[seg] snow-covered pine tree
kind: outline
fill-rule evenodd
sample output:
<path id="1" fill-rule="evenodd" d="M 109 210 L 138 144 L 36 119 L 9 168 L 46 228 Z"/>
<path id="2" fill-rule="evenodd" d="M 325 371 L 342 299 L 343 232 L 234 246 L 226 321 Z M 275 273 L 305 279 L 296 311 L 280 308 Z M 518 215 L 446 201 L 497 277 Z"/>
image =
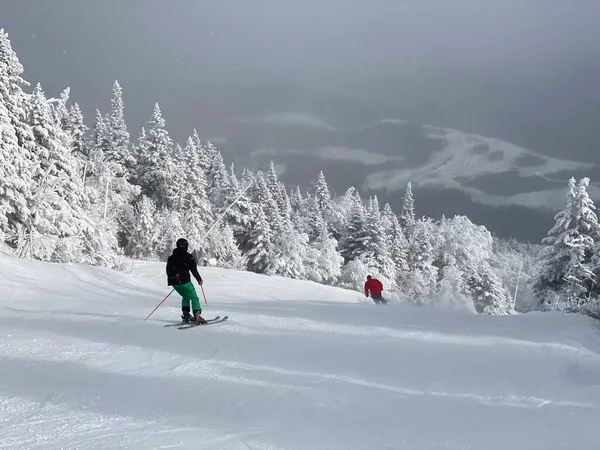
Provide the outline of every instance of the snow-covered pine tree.
<path id="1" fill-rule="evenodd" d="M 307 275 L 306 270 L 306 265 L 312 257 L 308 243 L 309 239 L 307 234 L 299 231 L 294 226 L 291 219 L 291 206 L 289 202 L 289 197 L 286 195 L 283 200 L 281 216 L 281 230 L 274 240 L 275 245 L 274 248 L 276 265 L 275 269 L 275 273 L 282 276 L 298 279 L 306 279 Z"/>
<path id="2" fill-rule="evenodd" d="M 248 248 L 244 252 L 248 259 L 247 269 L 250 271 L 263 274 L 270 274 L 274 273 L 273 249 L 273 233 L 272 228 L 265 213 L 263 203 L 258 203 L 255 209 L 255 218 L 252 229 L 249 232 Z"/>
<path id="3" fill-rule="evenodd" d="M 199 152 L 199 160 L 201 165 L 204 172 L 205 179 L 208 179 L 209 169 L 212 159 L 214 155 L 208 153 L 214 149 L 214 147 L 207 148 L 207 145 L 203 144 L 196 129 L 194 129 L 191 138 L 193 142 L 194 146 Z"/>
<path id="4" fill-rule="evenodd" d="M 118 150 L 125 141 L 118 137 L 122 134 L 118 128 L 119 122 L 116 118 L 113 126 L 111 115 L 105 117 L 96 109 L 94 125 L 91 142 L 88 147 L 89 156 L 83 169 L 90 210 L 102 210 L 102 214 L 94 211 L 93 215 L 102 218 L 102 226 L 104 234 L 114 229 L 119 245 L 129 250 L 130 231 L 136 225 L 129 221 L 136 215 L 132 207 L 141 191 L 139 186 L 132 184 L 133 178 L 123 164 L 123 159 L 117 155 L 123 152 L 124 158 L 130 158 L 131 154 L 128 147 L 128 133 L 126 147 Z M 116 113 L 117 119 L 120 114 Z M 116 131 L 112 128 L 117 127 Z"/>
<path id="5" fill-rule="evenodd" d="M 372 271 L 375 271 L 386 285 L 388 290 L 392 290 L 395 288 L 396 276 L 395 264 L 390 255 L 389 245 L 389 241 L 386 235 L 377 197 L 370 197 L 365 221 L 366 239 L 363 257 L 369 264 Z"/>
<path id="6" fill-rule="evenodd" d="M 283 228 L 282 223 L 282 217 L 276 200 L 274 199 L 268 186 L 266 180 L 262 171 L 258 171 L 255 176 L 256 180 L 253 189 L 253 202 L 263 205 L 263 210 L 274 234 L 278 234 L 282 232 Z"/>
<path id="7" fill-rule="evenodd" d="M 184 175 L 187 171 L 188 163 L 185 150 L 177 143 L 172 153 L 172 159 L 175 173 L 179 175 L 172 180 L 171 187 L 173 194 L 173 199 L 172 208 L 177 211 L 182 212 L 186 209 L 188 196 L 186 194 L 189 190 L 189 182 L 186 176 Z"/>
<path id="8" fill-rule="evenodd" d="M 229 177 L 230 177 L 229 188 L 226 197 L 226 203 L 231 206 L 224 217 L 224 221 L 229 225 L 240 248 L 245 248 L 248 240 L 247 232 L 252 226 L 252 221 L 253 211 L 251 203 L 247 193 L 246 188 L 250 189 L 249 185 L 241 185 L 235 173 L 233 163 L 230 168 Z"/>
<path id="9" fill-rule="evenodd" d="M 415 217 L 414 200 L 412 190 L 412 185 L 409 181 L 406 187 L 405 194 L 403 200 L 403 204 L 399 220 L 402 227 L 406 235 L 408 236 L 415 222 Z"/>
<path id="10" fill-rule="evenodd" d="M 308 254 L 312 256 L 312 261 L 307 262 L 307 277 L 313 281 L 329 285 L 334 285 L 338 283 L 341 275 L 341 268 L 344 261 L 337 249 L 337 241 L 330 234 L 325 223 L 322 223 L 321 232 L 318 238 L 311 244 L 312 250 Z"/>
<path id="11" fill-rule="evenodd" d="M 512 295 L 514 300 L 514 309 L 519 312 L 526 313 L 536 309 L 537 302 L 531 288 L 531 284 L 527 282 L 539 271 L 539 254 L 541 247 L 540 245 L 520 242 L 513 238 L 507 240 L 498 237 L 494 237 L 493 250 L 493 255 L 490 263 L 502 281 L 502 283 Z M 516 299 L 514 299 L 515 291 L 516 293 Z"/>
<path id="12" fill-rule="evenodd" d="M 23 158 L 22 151 L 18 144 L 18 140 L 13 126 L 10 121 L 8 113 L 4 102 L 0 102 L 0 238 L 4 243 L 5 237 L 5 233 L 9 232 L 9 215 L 15 220 L 15 216 L 19 210 L 23 211 L 27 208 L 26 195 L 26 185 L 20 178 L 19 168 L 16 162 L 19 158 Z"/>
<path id="13" fill-rule="evenodd" d="M 215 213 L 220 214 L 229 206 L 227 203 L 228 193 L 231 189 L 230 182 L 230 178 L 221 153 L 216 149 L 205 154 L 209 159 L 210 157 L 207 176 L 207 194 L 214 209 Z"/>
<path id="14" fill-rule="evenodd" d="M 226 222 L 213 231 L 208 237 L 208 249 L 205 255 L 209 258 L 214 257 L 217 261 L 217 266 L 237 270 L 246 270 L 248 258 L 244 256 L 238 246 L 230 226 Z"/>
<path id="15" fill-rule="evenodd" d="M 357 191 L 354 190 L 348 195 L 352 195 L 352 205 L 349 210 L 347 218 L 347 224 L 340 242 L 340 253 L 344 260 L 344 265 L 357 258 L 362 258 L 367 252 L 367 243 L 369 239 L 369 231 L 367 228 L 365 208 Z"/>
<path id="16" fill-rule="evenodd" d="M 173 249 L 177 240 L 186 234 L 183 228 L 182 217 L 181 212 L 164 208 L 158 212 L 159 222 L 159 234 L 157 250 L 157 255 L 161 261 L 165 261 L 172 252 Z M 197 244 L 193 243 L 190 247 Z"/>
<path id="17" fill-rule="evenodd" d="M 308 191 L 304 197 L 298 187 L 291 191 L 291 195 L 289 195 L 289 202 L 292 209 L 290 216 L 295 228 L 300 232 L 305 233 L 309 236 L 309 242 L 312 243 L 318 238 L 317 230 L 320 230 L 321 226 L 324 225 L 324 221 L 320 215 L 315 213 L 317 210 L 313 196 Z"/>
<path id="18" fill-rule="evenodd" d="M 389 247 L 389 253 L 394 265 L 397 279 L 401 278 L 403 274 L 409 271 L 408 260 L 408 241 L 403 231 L 398 218 L 395 214 L 384 214 L 382 217 L 382 223 Z"/>
<path id="19" fill-rule="evenodd" d="M 32 130 L 27 120 L 27 97 L 22 88 L 29 85 L 21 76 L 23 72 L 23 68 L 14 51 L 7 33 L 0 29 L 0 237 L 14 245 L 18 235 L 24 236 L 25 232 L 26 222 L 29 215 L 27 200 L 32 194 L 33 182 L 32 178 L 35 147 Z"/>
<path id="20" fill-rule="evenodd" d="M 177 172 L 182 175 L 177 178 L 184 182 L 174 187 L 179 193 L 181 201 L 179 207 L 181 215 L 181 223 L 184 231 L 193 248 L 204 254 L 209 251 L 210 244 L 206 237 L 206 233 L 215 220 L 210 203 L 207 196 L 206 189 L 207 185 L 199 151 L 191 136 L 179 157 L 181 164 Z"/>
<path id="21" fill-rule="evenodd" d="M 542 266 L 540 272 L 533 278 L 533 289 L 543 308 L 553 308 L 552 303 L 558 298 L 559 302 L 578 303 L 587 297 L 594 284 L 594 278 L 592 274 L 590 264 L 599 238 L 600 230 L 594 206 L 587 192 L 588 178 L 582 179 L 577 187 L 575 178 L 569 180 L 566 208 L 555 216 L 556 223 L 543 241 L 546 246 L 542 255 Z"/>
<path id="22" fill-rule="evenodd" d="M 429 303 L 436 293 L 438 268 L 433 265 L 435 258 L 435 238 L 436 228 L 434 223 L 429 219 L 416 220 L 413 226 L 413 230 L 410 237 L 407 255 L 408 259 L 409 272 L 404 275 L 399 282 L 400 290 L 405 297 L 417 304 L 422 304 Z"/>
<path id="23" fill-rule="evenodd" d="M 48 102 L 54 123 L 55 123 L 64 131 L 68 131 L 69 125 L 69 109 L 67 105 L 70 97 L 70 88 L 66 87 L 61 93 L 58 99 L 49 99 Z"/>
<path id="24" fill-rule="evenodd" d="M 71 153 L 69 137 L 54 120 L 53 114 L 39 83 L 31 96 L 29 119 L 32 128 L 36 146 L 36 165 L 34 176 L 36 187 L 35 191 L 28 201 L 31 214 L 29 219 L 35 238 L 20 243 L 19 253 L 22 257 L 27 254 L 35 258 L 50 261 L 73 261 L 79 253 L 80 240 L 76 237 L 80 232 L 84 215 L 83 207 L 83 185 L 81 177 L 78 173 L 77 162 Z"/>
<path id="25" fill-rule="evenodd" d="M 133 216 L 129 221 L 132 225 L 128 249 L 128 253 L 136 256 L 140 259 L 155 260 L 158 258 L 158 251 L 160 240 L 160 220 L 156 206 L 150 198 L 143 195 L 135 205 L 133 209 Z"/>
<path id="26" fill-rule="evenodd" d="M 296 212 L 302 207 L 304 199 L 299 185 L 292 189 L 292 190 L 290 194 L 290 203 L 294 212 Z"/>
<path id="27" fill-rule="evenodd" d="M 114 162 L 115 170 L 114 175 L 118 177 L 124 176 L 128 179 L 135 165 L 135 161 L 130 149 L 130 135 L 127 129 L 124 116 L 124 112 L 123 91 L 117 80 L 113 86 L 113 97 L 111 101 L 111 111 L 106 124 L 107 130 L 107 137 L 109 141 L 109 145 L 106 151 L 105 156 L 108 160 Z"/>
<path id="28" fill-rule="evenodd" d="M 68 123 L 67 131 L 71 137 L 71 150 L 76 158 L 80 161 L 80 165 L 85 166 L 85 161 L 89 156 L 89 151 L 87 141 L 88 128 L 85 124 L 83 115 L 79 106 L 76 102 L 69 110 Z"/>
<path id="29" fill-rule="evenodd" d="M 284 195 L 283 196 L 280 187 L 280 183 L 274 162 L 271 161 L 265 180 L 267 186 L 270 192 L 272 197 L 277 204 L 280 213 L 283 214 L 286 207 Z M 284 194 L 287 195 L 287 191 L 286 193 L 284 189 Z"/>
<path id="30" fill-rule="evenodd" d="M 334 203 L 330 191 L 327 181 L 323 172 L 321 171 L 313 188 L 314 190 L 314 199 L 316 203 L 317 210 L 326 224 L 333 237 L 337 240 L 341 239 L 345 224 L 344 215 L 340 207 Z M 320 235 L 320 217 L 315 224 L 316 234 Z"/>
<path id="31" fill-rule="evenodd" d="M 477 312 L 481 314 L 497 315 L 501 315 L 509 313 L 513 311 L 513 305 L 509 294 L 502 284 L 500 279 L 486 260 L 480 264 L 475 273 L 466 282 L 468 288 L 473 298 L 473 304 Z"/>
<path id="32" fill-rule="evenodd" d="M 138 149 L 137 180 L 144 194 L 152 199 L 159 210 L 172 208 L 176 195 L 172 188 L 172 182 L 175 177 L 175 169 L 172 155 L 173 143 L 165 126 L 165 122 L 158 104 L 155 104 L 153 113 L 143 130 L 138 145 Z"/>
<path id="33" fill-rule="evenodd" d="M 268 176 L 266 178 L 262 171 L 258 171 L 255 176 L 255 181 L 252 191 L 252 200 L 255 205 L 260 205 L 268 223 L 271 235 L 268 248 L 269 260 L 269 273 L 292 277 L 305 278 L 304 264 L 308 247 L 308 238 L 306 234 L 297 231 L 294 227 L 291 220 L 291 207 L 287 195 L 281 199 L 283 203 L 281 209 L 272 193 L 273 189 L 278 196 L 280 192 L 279 186 L 269 187 Z M 252 247 L 252 242 L 248 242 L 248 246 Z M 251 232 L 249 241 L 252 241 Z"/>
<path id="34" fill-rule="evenodd" d="M 439 232 L 436 246 L 436 257 L 434 263 L 438 270 L 438 277 L 440 284 L 446 285 L 446 289 L 451 285 L 453 290 L 459 290 L 472 299 L 475 310 L 480 313 L 497 314 L 502 314 L 511 310 L 513 306 L 511 302 L 509 292 L 490 264 L 493 256 L 493 239 L 491 234 L 485 227 L 475 225 L 466 216 L 456 216 L 450 219 L 443 218 L 437 228 Z M 461 274 L 460 279 L 455 279 L 454 276 L 457 272 Z M 448 275 L 454 279 L 449 281 L 443 279 Z"/>

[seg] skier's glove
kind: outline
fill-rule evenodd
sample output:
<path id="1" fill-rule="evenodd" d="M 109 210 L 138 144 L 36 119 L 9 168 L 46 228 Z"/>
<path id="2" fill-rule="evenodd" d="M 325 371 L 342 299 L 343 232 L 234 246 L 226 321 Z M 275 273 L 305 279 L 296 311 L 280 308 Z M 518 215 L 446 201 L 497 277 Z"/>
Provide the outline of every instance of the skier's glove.
<path id="1" fill-rule="evenodd" d="M 203 286 L 203 280 L 202 279 L 198 281 L 198 284 L 201 286 Z"/>

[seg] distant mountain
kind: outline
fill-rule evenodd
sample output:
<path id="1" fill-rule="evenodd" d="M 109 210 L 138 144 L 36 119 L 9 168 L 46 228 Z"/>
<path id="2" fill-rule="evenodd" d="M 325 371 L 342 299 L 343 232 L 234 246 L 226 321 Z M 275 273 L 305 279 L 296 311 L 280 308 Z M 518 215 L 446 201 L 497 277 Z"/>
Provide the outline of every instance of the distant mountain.
<path id="1" fill-rule="evenodd" d="M 409 161 L 406 167 L 388 169 L 370 174 L 364 185 L 369 190 L 391 190 L 402 189 L 409 180 L 417 186 L 445 189 L 457 189 L 469 195 L 473 201 L 493 205 L 518 205 L 540 210 L 558 210 L 565 206 L 566 182 L 572 176 L 582 177 L 600 175 L 600 166 L 548 157 L 516 146 L 504 141 L 477 135 L 466 134 L 459 131 L 426 126 L 422 126 L 428 138 L 439 141 L 443 147 L 439 150 L 428 154 L 427 160 Z M 591 186 L 591 195 L 596 198 L 600 198 L 600 185 L 595 181 Z M 403 123 L 397 123 L 397 127 L 405 127 Z M 372 127 L 378 129 L 379 125 Z"/>
<path id="2" fill-rule="evenodd" d="M 436 218 L 446 215 L 465 214 L 499 235 L 538 242 L 553 224 L 553 215 L 565 205 L 567 180 L 571 177 L 591 177 L 590 196 L 600 200 L 600 166 L 548 157 L 498 139 L 464 133 L 459 131 L 392 119 L 380 120 L 366 126 L 344 129 L 333 125 L 315 115 L 295 112 L 282 112 L 238 121 L 224 133 L 220 147 L 241 164 L 255 168 L 264 167 L 273 159 L 286 183 L 307 189 L 323 169 L 335 195 L 341 195 L 350 186 L 356 187 L 365 195 L 378 195 L 381 204 L 388 201 L 395 210 L 399 210 L 405 185 L 409 180 L 413 184 L 418 213 Z"/>

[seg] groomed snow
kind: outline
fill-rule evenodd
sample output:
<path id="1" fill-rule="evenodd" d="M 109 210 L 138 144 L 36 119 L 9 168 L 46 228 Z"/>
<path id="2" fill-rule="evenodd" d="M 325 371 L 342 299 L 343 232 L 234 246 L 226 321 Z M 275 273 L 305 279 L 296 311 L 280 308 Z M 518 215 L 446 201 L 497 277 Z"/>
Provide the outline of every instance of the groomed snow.
<path id="1" fill-rule="evenodd" d="M 397 304 L 381 306 L 363 302 L 362 294 L 305 282 L 202 267 L 208 303 L 204 316 L 230 315 L 228 322 L 184 331 L 162 326 L 179 318 L 179 299 L 174 293 L 148 321 L 143 320 L 167 293 L 163 264 L 135 262 L 133 276 L 93 267 L 39 263 L 0 256 L 0 448 L 5 449 L 270 449 L 482 449 L 596 450 L 600 441 L 600 331 L 594 320 L 576 315 L 542 313 L 505 317 L 484 317 L 465 312 L 423 308 Z"/>

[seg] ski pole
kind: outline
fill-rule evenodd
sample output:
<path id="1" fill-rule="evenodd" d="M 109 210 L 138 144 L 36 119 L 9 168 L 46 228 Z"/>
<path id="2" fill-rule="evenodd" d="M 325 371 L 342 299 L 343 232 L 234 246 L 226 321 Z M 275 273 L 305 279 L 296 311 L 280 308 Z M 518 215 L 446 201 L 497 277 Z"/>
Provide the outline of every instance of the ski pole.
<path id="1" fill-rule="evenodd" d="M 206 306 L 208 306 L 205 293 L 202 285 L 201 284 L 201 288 L 203 296 Z"/>
<path id="2" fill-rule="evenodd" d="M 173 288 L 170 293 L 157 305 L 154 309 L 144 320 L 145 321 L 162 305 L 171 294 L 174 290 Z"/>

